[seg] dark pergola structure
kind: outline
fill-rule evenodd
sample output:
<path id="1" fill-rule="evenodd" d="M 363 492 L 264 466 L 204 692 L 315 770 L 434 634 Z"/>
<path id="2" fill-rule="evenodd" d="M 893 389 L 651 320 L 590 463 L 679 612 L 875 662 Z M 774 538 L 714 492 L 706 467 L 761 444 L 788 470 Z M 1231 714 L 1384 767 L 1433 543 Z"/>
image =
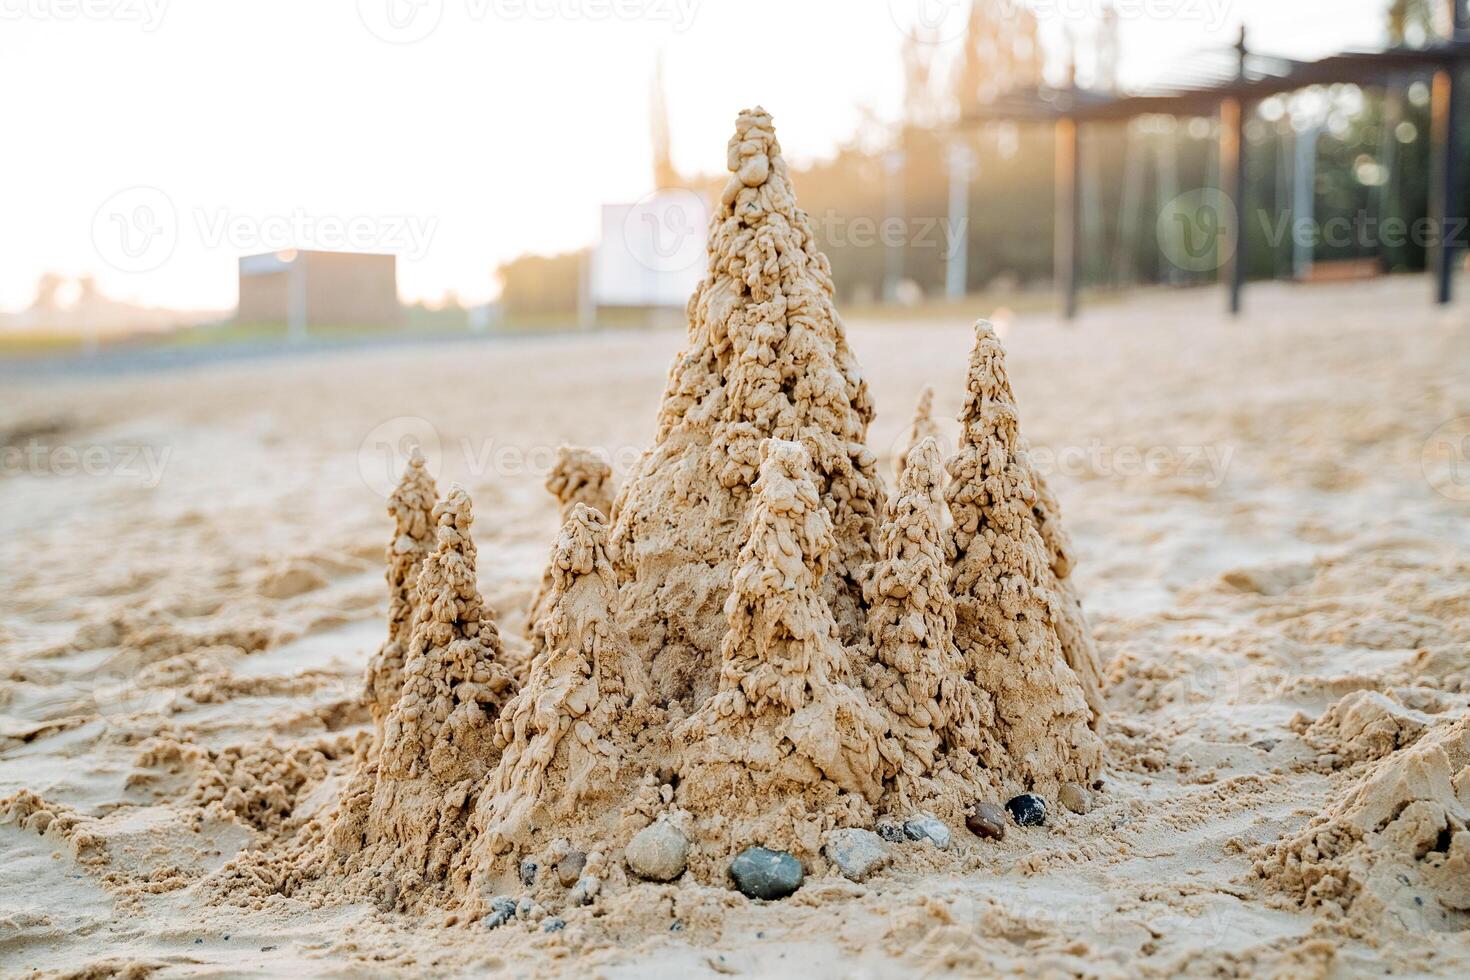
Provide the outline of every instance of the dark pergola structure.
<path id="1" fill-rule="evenodd" d="M 1235 49 L 1234 70 L 1206 79 L 1206 83 L 1132 95 L 1111 95 L 1070 87 L 1012 92 L 967 112 L 958 124 L 965 129 L 992 122 L 1039 123 L 1053 125 L 1056 133 L 1056 270 L 1066 318 L 1077 314 L 1080 288 L 1082 176 L 1080 164 L 1082 127 L 1089 124 L 1127 121 L 1147 114 L 1219 118 L 1220 188 L 1234 210 L 1230 259 L 1223 271 L 1232 315 L 1241 312 L 1246 275 L 1244 231 L 1249 193 L 1245 172 L 1246 126 L 1251 110 L 1263 99 L 1318 85 L 1345 84 L 1372 86 L 1412 73 L 1432 73 L 1431 108 L 1434 173 L 1431 183 L 1431 217 L 1437 236 L 1430 263 L 1437 304 L 1452 302 L 1458 233 L 1464 227 L 1463 169 L 1458 149 L 1463 127 L 1463 69 L 1470 60 L 1470 7 L 1465 0 L 1453 0 L 1453 37 L 1425 47 L 1342 53 L 1311 62 L 1260 55 L 1248 50 L 1244 30 Z"/>

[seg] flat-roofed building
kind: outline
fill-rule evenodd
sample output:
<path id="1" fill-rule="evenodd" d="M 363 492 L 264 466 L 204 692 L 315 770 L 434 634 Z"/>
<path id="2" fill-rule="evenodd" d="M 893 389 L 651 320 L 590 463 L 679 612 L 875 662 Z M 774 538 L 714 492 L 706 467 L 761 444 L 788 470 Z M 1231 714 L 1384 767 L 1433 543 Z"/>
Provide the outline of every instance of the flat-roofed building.
<path id="1" fill-rule="evenodd" d="M 396 256 L 389 254 L 371 254 L 297 250 L 243 256 L 239 261 L 239 299 L 236 320 L 242 323 L 286 323 L 293 336 L 303 336 L 309 326 L 394 326 L 404 319 L 396 288 Z"/>

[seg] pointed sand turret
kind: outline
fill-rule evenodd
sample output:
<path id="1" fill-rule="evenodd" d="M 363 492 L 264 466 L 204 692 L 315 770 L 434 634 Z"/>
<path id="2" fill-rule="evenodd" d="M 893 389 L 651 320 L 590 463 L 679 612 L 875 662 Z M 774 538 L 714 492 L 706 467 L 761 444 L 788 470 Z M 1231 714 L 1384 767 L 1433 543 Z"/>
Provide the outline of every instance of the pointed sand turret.
<path id="1" fill-rule="evenodd" d="M 999 339 L 984 320 L 976 328 L 977 338 L 969 370 L 959 452 L 949 463 L 950 482 L 946 494 L 952 514 L 955 555 L 950 586 L 957 608 L 956 643 L 977 683 L 993 697 L 996 714 L 996 734 L 1005 751 L 998 769 L 1017 788 L 1053 792 L 1063 781 L 1087 785 L 1096 780 L 1102 759 L 1102 744 L 1090 726 L 1091 714 L 1082 681 L 1068 664 L 1059 636 L 1058 598 L 1048 550 L 1033 513 L 1039 496 L 1020 434 L 1017 411 Z"/>
<path id="2" fill-rule="evenodd" d="M 867 625 L 873 658 L 865 677 L 870 699 L 883 714 L 899 751 L 899 770 L 890 787 L 889 811 L 907 816 L 920 808 L 962 821 L 965 810 L 991 784 L 981 769 L 1001 762 L 1000 747 L 993 734 L 994 712 L 989 694 L 976 683 L 953 639 L 957 619 L 949 590 L 949 568 L 941 519 L 945 506 L 941 490 L 942 467 L 936 441 L 929 436 L 910 452 L 890 513 L 880 532 L 882 559 L 874 565 L 864 591 L 869 604 Z"/>
<path id="3" fill-rule="evenodd" d="M 376 782 L 363 836 L 370 853 L 378 843 L 391 852 L 394 866 L 442 874 L 460 848 L 470 795 L 499 757 L 494 741 L 495 719 L 514 692 L 515 684 L 505 667 L 498 630 L 483 602 L 476 583 L 476 549 L 469 532 L 473 520 L 470 498 L 461 486 L 452 485 L 445 499 L 436 506 L 437 547 L 424 561 L 416 589 L 416 614 L 403 671 L 402 693 L 386 718 Z"/>
<path id="4" fill-rule="evenodd" d="M 617 582 L 606 552 L 607 525 L 601 514 L 578 503 L 559 534 L 552 555 L 553 586 L 542 623 L 545 638 L 524 687 L 506 707 L 495 733 L 501 761 L 491 776 L 475 821 L 492 853 L 529 845 L 534 829 L 579 823 L 601 816 L 616 822 L 619 798 L 630 790 L 637 776 L 632 758 L 636 738 L 658 719 L 649 704 L 647 681 L 641 661 L 631 650 L 615 620 Z M 588 837 L 606 838 L 608 827 Z"/>
<path id="5" fill-rule="evenodd" d="M 562 525 L 570 520 L 577 505 L 585 505 L 607 518 L 610 514 L 614 487 L 611 467 L 603 455 L 589 449 L 562 445 L 558 450 L 557 461 L 547 476 L 545 487 L 558 501 Z M 523 634 L 532 642 L 532 656 L 540 651 L 543 632 L 540 628 L 553 584 L 554 568 L 549 564 L 543 573 L 541 584 L 529 608 Z"/>
<path id="6" fill-rule="evenodd" d="M 388 714 L 401 692 L 403 665 L 415 611 L 415 588 L 422 561 L 433 549 L 435 541 L 434 505 L 437 498 L 437 490 L 422 454 L 415 448 L 399 484 L 389 498 L 387 510 L 395 523 L 394 536 L 386 551 L 389 593 L 388 638 L 369 664 L 366 681 L 366 698 L 379 733 Z"/>
<path id="7" fill-rule="evenodd" d="M 835 620 L 819 589 L 833 542 L 832 524 L 813 481 L 809 456 L 800 443 L 771 440 L 765 443 L 747 543 L 741 551 L 727 605 L 728 628 L 723 644 L 718 693 L 675 732 L 682 746 L 678 803 L 706 820 L 706 833 L 736 848 L 756 842 L 810 854 L 820 846 L 820 831 L 830 825 L 867 826 L 882 792 L 882 779 L 893 771 L 894 748 L 884 735 L 884 723 L 851 678 Z"/>
<path id="8" fill-rule="evenodd" d="M 691 709 L 713 691 L 724 628 L 721 613 L 739 552 L 747 540 L 747 517 L 763 439 L 800 441 L 811 458 L 813 483 L 832 522 L 833 544 L 818 589 L 831 606 L 845 643 L 862 637 L 860 570 L 876 556 L 874 543 L 884 495 L 874 456 L 864 445 L 873 411 L 869 393 L 833 305 L 830 266 L 816 245 L 809 219 L 798 207 L 770 115 L 756 108 L 740 113 L 727 152 L 730 177 L 710 225 L 709 272 L 688 303 L 689 342 L 671 370 L 658 420 L 656 441 L 619 497 L 612 542 L 633 643 L 653 653 L 653 674 L 663 696 L 686 699 Z"/>

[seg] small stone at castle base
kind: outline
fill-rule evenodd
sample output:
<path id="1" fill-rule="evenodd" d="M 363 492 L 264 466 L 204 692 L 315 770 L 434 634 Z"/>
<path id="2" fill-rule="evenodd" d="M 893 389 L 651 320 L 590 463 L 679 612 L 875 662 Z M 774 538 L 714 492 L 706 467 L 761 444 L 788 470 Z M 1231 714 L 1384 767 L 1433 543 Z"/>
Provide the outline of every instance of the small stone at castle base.
<path id="1" fill-rule="evenodd" d="M 922 813 L 905 822 L 903 829 L 906 836 L 913 841 L 927 840 L 940 849 L 948 848 L 951 840 L 951 833 L 946 825 L 931 815 Z"/>
<path id="2" fill-rule="evenodd" d="M 1084 788 L 1074 783 L 1066 783 L 1061 788 L 1058 795 L 1059 802 L 1067 809 L 1078 814 L 1085 814 L 1091 810 L 1093 802 L 1091 794 Z"/>
<path id="3" fill-rule="evenodd" d="M 661 820 L 638 832 L 625 850 L 625 858 L 630 869 L 639 876 L 649 881 L 666 882 L 679 877 L 685 869 L 689 847 L 687 839 L 678 829 L 665 821 Z"/>
<path id="4" fill-rule="evenodd" d="M 773 900 L 784 898 L 794 893 L 803 883 L 804 871 L 795 857 L 785 851 L 776 851 L 761 847 L 752 847 L 745 850 L 732 861 L 729 872 L 741 893 L 752 899 Z"/>
<path id="5" fill-rule="evenodd" d="M 569 888 L 573 886 L 581 876 L 586 860 L 586 854 L 581 851 L 572 851 L 560 860 L 556 867 L 558 879 L 563 886 Z"/>
<path id="6" fill-rule="evenodd" d="M 579 878 L 569 894 L 569 900 L 573 906 L 584 906 L 591 903 L 600 890 L 600 879 L 590 875 Z"/>
<path id="7" fill-rule="evenodd" d="M 517 902 L 509 896 L 498 896 L 491 901 L 492 912 L 485 920 L 486 929 L 495 929 L 516 917 Z"/>
<path id="8" fill-rule="evenodd" d="M 1019 827 L 1040 826 L 1045 823 L 1047 815 L 1047 809 L 1045 801 L 1040 797 L 1034 794 L 1021 794 L 1007 801 L 1006 808 Z"/>
<path id="9" fill-rule="evenodd" d="M 975 811 L 966 818 L 966 826 L 975 835 L 982 838 L 1000 840 L 1005 837 L 1006 813 L 998 806 L 991 803 L 980 803 L 975 806 Z"/>
<path id="10" fill-rule="evenodd" d="M 855 881 L 862 881 L 888 864 L 891 859 L 891 853 L 880 837 L 871 831 L 854 828 L 834 830 L 827 835 L 824 853 L 838 868 L 844 876 Z"/>
<path id="11" fill-rule="evenodd" d="M 893 843 L 901 843 L 907 840 L 901 823 L 896 819 L 888 817 L 878 819 L 876 826 L 876 832 L 881 839 Z"/>

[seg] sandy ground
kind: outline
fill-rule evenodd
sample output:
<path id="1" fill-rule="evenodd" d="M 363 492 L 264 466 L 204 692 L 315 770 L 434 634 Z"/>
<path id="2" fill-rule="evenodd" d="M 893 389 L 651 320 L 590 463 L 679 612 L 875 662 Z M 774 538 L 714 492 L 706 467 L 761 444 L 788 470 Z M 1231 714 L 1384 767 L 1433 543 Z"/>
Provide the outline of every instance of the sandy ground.
<path id="1" fill-rule="evenodd" d="M 493 931 L 408 918 L 363 905 L 308 907 L 287 899 L 237 906 L 211 889 L 211 875 L 243 848 L 275 846 L 334 797 L 367 714 L 356 702 L 363 665 L 384 634 L 384 495 L 397 475 L 396 450 L 420 439 L 441 482 L 461 481 L 476 501 L 481 586 L 514 648 L 555 528 L 555 508 L 540 483 L 561 441 L 605 448 L 623 471 L 650 438 L 667 366 L 683 339 L 673 332 L 354 351 L 163 372 L 6 382 L 0 405 L 0 568 L 0 799 L 29 791 L 72 829 L 64 835 L 18 821 L 0 825 L 0 972 L 163 975 L 457 973 L 653 975 L 897 976 L 1023 972 L 1033 975 L 1467 975 L 1465 917 L 1363 923 L 1289 894 L 1252 872 L 1259 850 L 1298 832 L 1362 772 L 1305 727 L 1353 691 L 1430 690 L 1412 705 L 1440 725 L 1467 714 L 1470 671 L 1470 328 L 1464 308 L 1434 310 L 1422 281 L 1338 287 L 1254 289 L 1250 319 L 1231 323 L 1213 291 L 1154 296 L 1089 311 L 1076 329 L 1031 316 L 1003 323 L 1024 424 L 1078 544 L 1080 584 L 1110 676 L 1109 774 L 1095 809 L 988 843 L 957 830 L 950 853 L 908 849 L 893 868 L 864 884 L 817 877 L 785 903 L 754 904 L 723 888 L 648 885 L 611 915 L 582 909 L 554 936 L 519 924 Z M 880 408 L 870 441 L 888 470 L 920 387 L 934 382 L 950 440 L 972 333 L 960 323 L 848 326 Z M 1450 658 L 1450 675 L 1414 676 L 1427 648 Z"/>

